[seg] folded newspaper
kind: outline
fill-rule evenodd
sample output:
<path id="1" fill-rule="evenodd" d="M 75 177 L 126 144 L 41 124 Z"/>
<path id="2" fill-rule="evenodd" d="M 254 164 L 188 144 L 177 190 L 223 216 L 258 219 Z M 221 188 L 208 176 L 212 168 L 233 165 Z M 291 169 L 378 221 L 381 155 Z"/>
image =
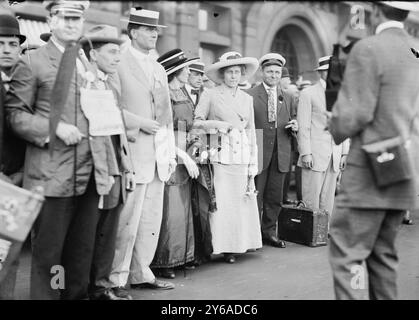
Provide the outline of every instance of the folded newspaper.
<path id="1" fill-rule="evenodd" d="M 29 233 L 33 224 L 41 209 L 44 200 L 42 187 L 37 188 L 33 191 L 29 191 L 15 186 L 9 183 L 0 180 L 0 238 L 8 240 L 24 242 Z"/>

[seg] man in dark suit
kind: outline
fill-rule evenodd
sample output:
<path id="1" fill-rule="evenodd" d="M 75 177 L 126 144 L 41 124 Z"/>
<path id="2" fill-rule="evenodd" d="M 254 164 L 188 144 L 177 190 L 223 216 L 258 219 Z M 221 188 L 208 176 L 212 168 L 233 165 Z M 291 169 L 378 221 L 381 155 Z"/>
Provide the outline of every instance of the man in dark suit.
<path id="1" fill-rule="evenodd" d="M 275 247 L 284 248 L 286 243 L 277 238 L 277 220 L 282 204 L 285 175 L 290 171 L 291 155 L 292 133 L 298 131 L 298 122 L 291 117 L 293 98 L 291 94 L 283 91 L 279 85 L 282 69 L 286 61 L 279 53 L 268 53 L 259 60 L 264 81 L 259 85 L 247 91 L 253 98 L 254 103 L 255 125 L 257 133 L 257 143 L 259 151 L 259 173 L 256 177 L 256 187 L 258 191 L 258 206 L 261 219 L 262 236 L 264 243 Z"/>
<path id="2" fill-rule="evenodd" d="M 77 47 L 67 46 L 79 39 L 83 31 L 84 13 L 89 5 L 89 1 L 73 1 L 58 0 L 46 2 L 46 8 L 50 13 L 48 20 L 52 34 L 47 44 L 36 50 L 30 50 L 13 77 L 6 102 L 8 120 L 15 132 L 29 142 L 26 152 L 24 179 L 24 187 L 30 189 L 35 186 L 41 186 L 45 191 L 45 203 L 34 225 L 32 239 L 31 299 L 86 299 L 88 295 L 89 274 L 92 261 L 98 215 L 99 196 L 108 194 L 112 184 L 110 177 L 118 169 L 107 155 L 110 143 L 102 143 L 100 137 L 92 137 L 89 132 L 89 123 L 81 108 L 80 100 L 81 88 L 86 78 L 86 72 L 80 52 L 74 52 Z M 62 92 L 52 92 L 60 65 L 68 65 L 67 73 L 61 73 L 59 80 L 66 78 L 66 74 L 71 76 L 68 87 L 57 88 L 62 91 L 68 90 L 68 97 L 63 103 L 63 110 L 55 131 L 50 137 L 49 122 L 51 110 L 51 100 L 61 96 Z"/>
<path id="3" fill-rule="evenodd" d="M 199 61 L 194 63 L 189 66 L 190 73 L 188 79 L 188 81 L 182 89 L 186 91 L 187 95 L 192 102 L 195 107 L 198 103 L 201 95 L 204 89 L 203 84 L 204 68 L 205 64 Z"/>
<path id="4" fill-rule="evenodd" d="M 396 239 L 403 217 L 403 210 L 418 209 L 418 164 L 419 138 L 416 119 L 419 109 L 418 86 L 419 62 L 412 54 L 410 50 L 412 39 L 403 28 L 403 22 L 407 17 L 410 10 L 419 10 L 417 2 L 381 2 L 373 5 L 372 21 L 377 30 L 375 35 L 358 41 L 354 46 L 349 56 L 341 89 L 334 107 L 329 129 L 337 145 L 348 138 L 352 138 L 347 163 L 347 168 L 343 175 L 341 189 L 336 201 L 336 209 L 331 221 L 330 261 L 333 273 L 334 286 L 337 299 L 391 299 L 397 299 L 397 277 L 398 257 L 396 247 Z M 407 152 L 411 153 L 413 165 L 413 178 L 384 187 L 377 187 L 368 158 L 361 146 L 398 136 L 410 137 L 411 145 Z"/>
<path id="5" fill-rule="evenodd" d="M 5 121 L 4 106 L 5 95 L 9 88 L 11 77 L 20 58 L 20 46 L 27 38 L 20 33 L 18 20 L 10 14 L 0 14 L 0 69 L 1 73 L 0 84 L 0 179 L 17 185 L 21 185 L 22 170 L 26 145 L 23 141 L 15 136 L 8 127 Z M 22 243 L 16 242 L 7 244 L 7 246 L 12 244 L 8 252 L 9 259 L 12 252 L 16 252 L 17 258 L 13 259 L 10 264 L 10 268 L 0 268 L 0 299 L 13 299 L 15 287 L 16 277 L 19 261 L 18 256 Z M 0 242 L 6 244 L 4 239 L 0 238 Z M 0 258 L 0 267 L 2 262 Z"/>
<path id="6" fill-rule="evenodd" d="M 125 201 L 126 197 L 126 190 L 132 191 L 135 186 L 133 176 L 133 168 L 131 163 L 127 138 L 125 134 L 111 136 L 112 145 L 114 149 L 119 170 L 119 174 L 114 177 L 115 182 L 112 187 L 109 194 L 101 198 L 99 202 L 99 218 L 96 235 L 95 247 L 90 276 L 89 293 L 90 300 L 128 300 L 133 299 L 128 294 L 122 294 L 117 289 L 106 287 L 107 279 L 112 269 L 112 264 L 115 252 L 115 248 L 120 212 Z M 109 25 L 97 25 L 87 31 L 82 39 L 83 49 L 90 63 L 95 79 L 91 84 L 93 90 L 112 90 L 116 101 L 118 97 L 117 88 L 112 88 L 108 80 L 109 75 L 114 74 L 121 58 L 120 46 L 123 41 L 119 39 L 117 28 Z"/>

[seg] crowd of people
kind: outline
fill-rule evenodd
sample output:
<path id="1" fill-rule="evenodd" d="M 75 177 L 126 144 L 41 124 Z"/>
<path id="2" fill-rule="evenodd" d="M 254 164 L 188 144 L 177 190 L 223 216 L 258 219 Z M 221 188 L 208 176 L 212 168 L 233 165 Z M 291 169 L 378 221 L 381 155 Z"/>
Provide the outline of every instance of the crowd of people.
<path id="1" fill-rule="evenodd" d="M 109 25 L 96 25 L 83 32 L 83 23 L 90 1 L 46 1 L 51 34 L 41 36 L 47 42 L 38 49 L 21 52 L 26 36 L 20 33 L 18 20 L 11 15 L 0 15 L 0 59 L 2 100 L 1 111 L 2 135 L 0 179 L 28 189 L 43 187 L 45 201 L 32 230 L 31 240 L 32 258 L 30 281 L 30 298 L 40 300 L 59 299 L 130 300 L 129 288 L 175 289 L 175 285 L 166 279 L 176 278 L 176 270 L 197 268 L 219 253 L 231 265 L 244 253 L 257 251 L 263 244 L 279 248 L 287 247 L 276 231 L 282 204 L 293 204 L 300 200 L 314 210 L 327 210 L 330 220 L 330 256 L 337 298 L 358 298 L 350 287 L 351 265 L 366 262 L 371 272 L 371 298 L 395 298 L 395 274 L 397 258 L 394 247 L 396 232 L 405 211 L 416 208 L 413 182 L 409 181 L 386 189 L 377 188 L 361 151 L 362 130 L 369 130 L 368 143 L 389 135 L 386 129 L 408 128 L 407 122 L 414 109 L 415 81 L 419 66 L 411 54 L 400 51 L 407 34 L 401 30 L 408 8 L 385 4 L 377 5 L 374 12 L 379 34 L 356 43 L 348 60 L 343 87 L 332 113 L 326 110 L 326 82 L 331 56 L 321 57 L 313 68 L 318 74 L 319 82 L 300 81 L 294 84 L 286 67 L 286 60 L 279 52 L 270 52 L 257 59 L 232 51 L 223 54 L 212 65 L 205 65 L 199 57 L 189 57 L 179 48 L 168 51 L 155 60 L 150 55 L 158 38 L 159 12 L 137 8 L 131 8 L 127 30 L 131 45 L 122 50 L 117 28 Z M 13 298 L 18 263 L 17 259 L 5 275 L 0 269 L 0 298 Z M 57 288 L 51 285 L 53 266 L 61 266 L 65 272 L 65 285 Z M 340 202 L 334 203 L 337 183 L 344 169 Z M 292 200 L 288 189 L 293 176 L 298 198 Z M 397 71 L 404 71 L 403 84 L 392 87 L 392 81 L 401 81 Z M 252 83 L 258 71 L 262 81 Z M 400 105 L 397 115 L 389 108 Z"/>

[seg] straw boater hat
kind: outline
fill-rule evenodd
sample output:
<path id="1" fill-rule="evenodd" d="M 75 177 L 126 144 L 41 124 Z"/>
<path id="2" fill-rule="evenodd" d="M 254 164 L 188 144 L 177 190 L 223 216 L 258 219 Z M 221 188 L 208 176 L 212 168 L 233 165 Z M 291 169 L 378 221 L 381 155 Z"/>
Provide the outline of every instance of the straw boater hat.
<path id="1" fill-rule="evenodd" d="M 166 72 L 167 75 L 169 75 L 176 71 L 181 69 L 199 60 L 199 57 L 193 58 L 187 58 L 184 53 L 181 49 L 173 49 L 159 57 L 157 60 L 164 68 Z"/>
<path id="2" fill-rule="evenodd" d="M 93 43 L 97 42 L 104 43 L 113 43 L 119 45 L 121 45 L 124 41 L 118 37 L 118 30 L 116 27 L 108 25 L 97 25 L 88 30 L 83 37 L 80 42 L 83 44 L 87 43 L 89 40 Z"/>
<path id="3" fill-rule="evenodd" d="M 272 65 L 277 65 L 281 67 L 283 67 L 286 63 L 286 59 L 281 55 L 277 53 L 270 53 L 266 54 L 259 59 L 259 63 L 261 67 L 264 67 Z"/>
<path id="4" fill-rule="evenodd" d="M 13 16 L 8 14 L 2 14 L 4 15 L 0 15 L 0 36 L 9 36 L 13 37 L 14 36 L 18 38 L 21 45 L 26 40 L 26 36 L 21 34 L 18 20 Z"/>
<path id="5" fill-rule="evenodd" d="M 329 65 L 330 59 L 332 56 L 328 55 L 330 56 L 326 56 L 319 58 L 318 63 L 318 67 L 313 70 L 317 71 L 324 71 L 329 69 Z"/>
<path id="6" fill-rule="evenodd" d="M 199 73 L 204 74 L 205 63 L 198 61 L 189 65 L 189 67 L 190 71 L 194 71 Z"/>
<path id="7" fill-rule="evenodd" d="M 155 11 L 143 9 L 139 7 L 134 7 L 136 8 L 131 8 L 130 13 L 129 20 L 123 20 L 128 22 L 129 23 L 141 25 L 151 26 L 165 28 L 168 26 L 160 25 L 159 22 L 159 17 L 160 13 L 157 11 Z"/>
<path id="8" fill-rule="evenodd" d="M 205 72 L 209 79 L 216 83 L 220 84 L 224 81 L 219 73 L 219 70 L 226 67 L 237 66 L 245 66 L 246 70 L 245 75 L 242 75 L 241 82 L 248 80 L 257 70 L 259 66 L 258 59 L 251 57 L 242 57 L 240 53 L 236 52 L 227 52 L 220 57 L 218 62 L 211 65 L 206 68 Z"/>

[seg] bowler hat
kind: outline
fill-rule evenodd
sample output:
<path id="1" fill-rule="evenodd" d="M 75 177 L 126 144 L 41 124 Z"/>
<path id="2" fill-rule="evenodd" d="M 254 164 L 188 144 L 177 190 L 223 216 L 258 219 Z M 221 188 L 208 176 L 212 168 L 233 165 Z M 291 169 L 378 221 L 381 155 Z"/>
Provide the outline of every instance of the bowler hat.
<path id="1" fill-rule="evenodd" d="M 45 42 L 48 42 L 52 34 L 50 33 L 52 32 L 46 32 L 48 33 L 43 33 L 40 35 L 40 39 Z"/>
<path id="2" fill-rule="evenodd" d="M 167 76 L 178 70 L 195 62 L 199 59 L 199 57 L 193 58 L 187 58 L 184 53 L 181 49 L 173 49 L 159 57 L 157 60 L 164 68 L 166 72 Z"/>
<path id="3" fill-rule="evenodd" d="M 19 23 L 18 21 L 14 16 L 6 14 L 2 14 L 1 16 L 0 14 L 0 36 L 14 36 L 19 38 L 21 44 L 26 41 L 26 36 L 21 34 L 20 31 Z"/>
<path id="4" fill-rule="evenodd" d="M 282 73 L 281 78 L 291 77 L 290 76 L 288 69 L 285 67 L 282 68 Z"/>

